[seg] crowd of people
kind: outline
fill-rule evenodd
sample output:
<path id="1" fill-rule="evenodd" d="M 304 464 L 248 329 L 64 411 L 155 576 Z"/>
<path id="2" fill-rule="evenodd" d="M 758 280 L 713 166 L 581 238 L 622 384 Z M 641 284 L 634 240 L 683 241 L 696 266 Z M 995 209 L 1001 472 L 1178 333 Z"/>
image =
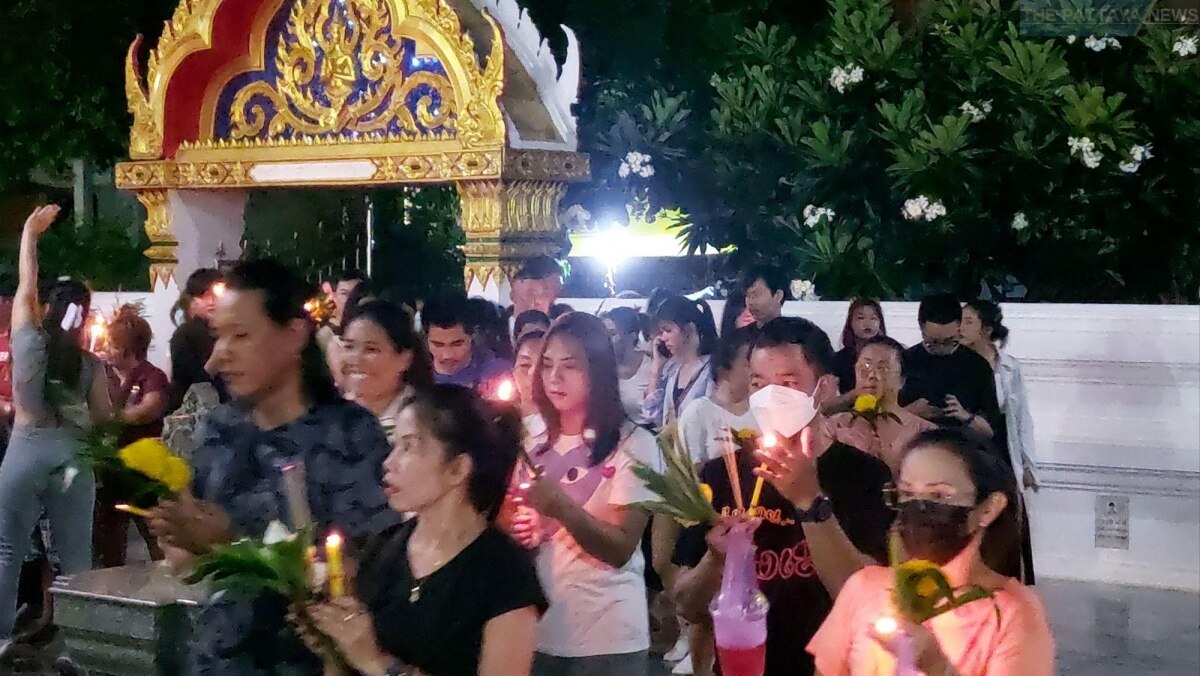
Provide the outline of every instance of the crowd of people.
<path id="1" fill-rule="evenodd" d="M 905 649 L 925 675 L 1037 676 L 1054 673 L 1054 644 L 1034 584 L 1024 489 L 1038 488 L 1031 422 L 1019 363 L 1003 350 L 1009 333 L 996 303 L 930 295 L 920 305 L 921 344 L 907 348 L 888 336 L 882 306 L 870 298 L 851 302 L 838 352 L 825 332 L 806 318 L 785 316 L 787 277 L 764 266 L 743 273 L 718 325 L 708 302 L 659 292 L 645 308 L 614 307 L 596 317 L 561 304 L 562 270 L 552 259 L 533 259 L 512 279 L 510 308 L 463 297 L 429 299 L 413 308 L 384 300 L 367 278 L 350 273 L 330 288 L 335 310 L 320 324 L 310 313 L 316 290 L 279 261 L 261 260 L 193 273 L 184 286 L 170 348 L 170 378 L 146 360 L 153 337 L 145 320 L 126 307 L 111 320 L 106 350 L 89 353 L 82 332 L 92 304 L 87 286 L 66 277 L 39 289 L 37 242 L 58 213 L 48 206 L 31 214 L 22 233 L 18 279 L 0 329 L 0 399 L 11 426 L 0 468 L 0 645 L 43 639 L 53 626 L 44 583 L 50 576 L 124 564 L 131 529 L 143 535 L 149 553 L 179 571 L 219 544 L 262 534 L 273 520 L 297 527 L 283 489 L 284 468 L 303 467 L 308 507 L 318 534 L 336 529 L 350 541 L 350 595 L 315 604 L 305 611 L 359 674 L 642 676 L 669 651 L 676 673 L 719 674 L 709 610 L 720 584 L 729 532 L 752 525 L 758 582 L 769 602 L 766 675 L 892 673 Z M 209 392 L 191 454 L 192 486 L 132 523 L 111 507 L 120 497 L 75 466 L 72 452 L 82 430 L 115 417 L 124 422 L 124 441 L 162 435 L 164 417 Z M 324 666 L 290 624 L 284 599 L 242 589 L 214 596 L 201 609 L 188 650 L 188 674 L 321 674 Z M 919 625 L 903 625 L 904 645 L 871 629 L 889 607 L 888 537 L 894 532 L 908 555 L 941 565 L 954 586 L 980 586 L 993 595 Z M 718 524 L 683 528 L 643 507 L 656 499 L 633 468 L 664 466 L 655 433 L 671 427 L 711 492 Z M 735 437 L 761 428 L 749 404 L 753 393 L 769 386 L 810 397 L 820 410 L 812 424 L 768 450 L 745 448 Z M 872 424 L 853 411 L 859 396 L 870 394 L 881 412 Z M 756 511 L 741 508 L 758 476 L 765 480 Z M 24 565 L 31 550 L 44 553 L 40 564 Z"/>

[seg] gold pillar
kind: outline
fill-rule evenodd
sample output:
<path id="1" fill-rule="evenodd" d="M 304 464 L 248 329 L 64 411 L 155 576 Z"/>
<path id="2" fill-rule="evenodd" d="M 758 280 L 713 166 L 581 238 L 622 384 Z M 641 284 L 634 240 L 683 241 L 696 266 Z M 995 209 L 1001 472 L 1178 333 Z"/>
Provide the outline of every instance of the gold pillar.
<path id="1" fill-rule="evenodd" d="M 136 193 L 137 199 L 146 208 L 147 216 L 144 228 L 150 240 L 151 245 L 144 253 L 150 260 L 149 270 L 151 290 L 160 282 L 165 286 L 172 280 L 177 262 L 176 249 L 178 242 L 173 233 L 171 226 L 171 217 L 166 190 L 143 190 Z"/>
<path id="2" fill-rule="evenodd" d="M 494 284 L 507 292 L 507 284 L 525 260 L 542 255 L 556 256 L 562 245 L 562 232 L 558 220 L 558 208 L 566 188 L 564 183 L 553 181 L 499 179 L 493 180 L 458 182 L 462 211 L 462 225 L 466 238 L 465 286 L 469 291 L 474 284 L 486 291 Z"/>

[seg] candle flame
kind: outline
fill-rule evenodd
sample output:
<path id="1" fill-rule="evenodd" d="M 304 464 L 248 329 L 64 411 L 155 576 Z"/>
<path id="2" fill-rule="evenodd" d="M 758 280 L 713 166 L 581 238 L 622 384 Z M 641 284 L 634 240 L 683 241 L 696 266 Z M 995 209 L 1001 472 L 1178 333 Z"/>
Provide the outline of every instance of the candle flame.
<path id="1" fill-rule="evenodd" d="M 515 393 L 515 386 L 512 380 L 506 379 L 499 383 L 497 390 L 497 398 L 501 401 L 509 402 L 513 400 Z"/>
<path id="2" fill-rule="evenodd" d="M 341 534 L 335 531 L 329 534 L 326 539 L 326 547 L 340 547 L 343 541 Z"/>
<path id="3" fill-rule="evenodd" d="M 897 621 L 891 617 L 884 617 L 877 620 L 874 624 L 874 628 L 877 634 L 884 636 L 890 635 L 896 633 L 899 627 Z"/>
<path id="4" fill-rule="evenodd" d="M 106 330 L 105 326 L 101 321 L 97 321 L 92 324 L 90 328 L 90 332 L 93 338 L 97 339 L 103 336 Z"/>
<path id="5" fill-rule="evenodd" d="M 764 433 L 761 438 L 761 446 L 764 448 L 771 448 L 778 445 L 778 439 L 773 433 Z"/>
<path id="6" fill-rule="evenodd" d="M 225 282 L 216 282 L 212 287 L 212 291 L 215 297 L 219 298 L 223 296 L 227 288 Z"/>

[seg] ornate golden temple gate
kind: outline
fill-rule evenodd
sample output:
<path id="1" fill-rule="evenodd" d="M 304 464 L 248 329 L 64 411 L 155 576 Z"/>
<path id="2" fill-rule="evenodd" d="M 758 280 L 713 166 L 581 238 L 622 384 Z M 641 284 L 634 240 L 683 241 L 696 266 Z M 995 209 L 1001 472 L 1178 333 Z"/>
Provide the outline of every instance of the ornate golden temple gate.
<path id="1" fill-rule="evenodd" d="M 464 280 L 469 292 L 506 303 L 512 273 L 526 257 L 556 253 L 562 241 L 557 209 L 567 183 L 589 178 L 588 156 L 578 153 L 575 120 L 571 112 L 579 84 L 578 48 L 569 29 L 567 62 L 560 68 L 534 24 L 513 0 L 182 0 L 149 58 L 143 75 L 138 60 L 141 37 L 131 46 L 126 65 L 126 91 L 133 118 L 129 161 L 117 166 L 117 186 L 134 192 L 146 209 L 152 286 L 161 291 L 210 261 L 219 249 L 231 258 L 239 255 L 247 190 L 265 188 L 456 184 L 461 202 L 467 261 Z"/>

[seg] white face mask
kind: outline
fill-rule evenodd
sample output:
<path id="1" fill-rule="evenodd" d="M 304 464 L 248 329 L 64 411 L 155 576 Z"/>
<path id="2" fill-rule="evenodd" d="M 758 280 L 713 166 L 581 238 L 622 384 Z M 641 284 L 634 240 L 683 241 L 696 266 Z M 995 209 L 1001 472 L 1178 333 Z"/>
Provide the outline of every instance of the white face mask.
<path id="1" fill-rule="evenodd" d="M 783 438 L 790 438 L 794 436 L 810 423 L 817 414 L 817 410 L 811 396 L 803 392 L 777 385 L 768 385 L 755 392 L 749 399 L 750 408 L 763 433 L 771 433 Z"/>

